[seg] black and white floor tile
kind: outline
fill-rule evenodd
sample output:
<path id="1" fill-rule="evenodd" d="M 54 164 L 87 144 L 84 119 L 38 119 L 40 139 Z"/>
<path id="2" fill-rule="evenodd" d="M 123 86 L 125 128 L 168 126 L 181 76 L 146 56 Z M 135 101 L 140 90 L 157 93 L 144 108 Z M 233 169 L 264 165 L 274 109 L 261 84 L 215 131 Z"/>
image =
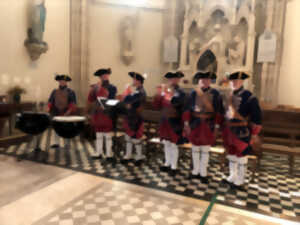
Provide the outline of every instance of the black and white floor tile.
<path id="1" fill-rule="evenodd" d="M 251 181 L 249 179 L 245 191 L 234 191 L 220 181 L 226 174 L 221 170 L 218 158 L 212 155 L 210 160 L 209 173 L 210 179 L 208 184 L 203 184 L 197 179 L 192 180 L 188 179 L 190 171 L 190 152 L 186 151 L 181 155 L 181 159 L 179 165 L 179 173 L 173 178 L 167 173 L 159 170 L 163 160 L 163 154 L 158 152 L 148 154 L 147 161 L 140 166 L 130 163 L 126 165 L 120 163 L 119 157 L 117 157 L 117 162 L 113 163 L 102 160 L 92 160 L 91 157 L 94 148 L 90 142 L 76 138 L 71 141 L 71 145 L 67 148 L 53 149 L 49 147 L 54 140 L 53 133 L 50 129 L 41 136 L 41 148 L 47 153 L 45 158 L 42 154 L 29 154 L 35 143 L 24 143 L 3 149 L 0 149 L 0 154 L 5 154 L 33 161 L 52 165 L 122 181 L 169 192 L 198 199 L 209 200 L 216 194 L 219 203 L 260 213 L 295 220 L 300 219 L 300 177 L 299 172 L 300 164 L 300 160 L 296 158 L 295 171 L 292 177 L 288 171 L 289 167 L 288 158 L 282 155 L 268 154 L 264 154 L 261 163 L 261 168 L 255 175 L 255 179 Z M 64 146 L 63 142 L 60 146 Z"/>
<path id="2" fill-rule="evenodd" d="M 206 211 L 208 203 L 185 200 L 161 193 L 153 192 L 153 190 L 145 189 L 141 190 L 135 187 L 122 186 L 111 183 L 104 182 L 68 203 L 57 209 L 53 212 L 37 221 L 33 225 L 120 225 L 198 225 Z M 218 208 L 214 208 L 211 212 L 205 224 L 210 225 L 218 225 L 222 224 L 231 225 L 237 224 L 242 225 L 252 225 L 262 223 L 268 225 L 273 224 L 266 221 L 262 221 L 252 216 L 245 216 L 235 213 L 230 213 Z"/>

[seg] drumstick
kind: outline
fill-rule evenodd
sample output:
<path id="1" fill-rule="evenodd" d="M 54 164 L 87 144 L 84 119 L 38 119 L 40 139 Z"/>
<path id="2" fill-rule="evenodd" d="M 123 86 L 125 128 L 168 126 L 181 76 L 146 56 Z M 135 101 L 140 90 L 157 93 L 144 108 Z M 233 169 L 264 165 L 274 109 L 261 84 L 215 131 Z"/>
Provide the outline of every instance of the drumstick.
<path id="1" fill-rule="evenodd" d="M 98 101 L 103 109 L 105 109 L 105 106 L 102 104 L 101 99 L 100 97 L 98 100 Z"/>

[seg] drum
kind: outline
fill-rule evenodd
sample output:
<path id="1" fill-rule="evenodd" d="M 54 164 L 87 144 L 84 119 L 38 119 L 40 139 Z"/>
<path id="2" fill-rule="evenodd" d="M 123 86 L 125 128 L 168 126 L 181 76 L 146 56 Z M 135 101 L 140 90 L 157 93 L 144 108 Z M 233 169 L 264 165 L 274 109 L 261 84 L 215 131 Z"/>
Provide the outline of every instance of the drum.
<path id="1" fill-rule="evenodd" d="M 16 116 L 16 128 L 27 134 L 33 135 L 37 135 L 42 133 L 49 127 L 50 123 L 50 118 L 49 114 L 36 112 L 26 111 L 28 112 L 18 113 Z"/>
<path id="2" fill-rule="evenodd" d="M 69 139 L 73 138 L 80 134 L 80 133 L 84 128 L 84 126 L 86 119 L 85 117 L 77 116 L 56 116 L 58 117 L 54 117 L 52 123 L 54 129 L 58 136 Z"/>

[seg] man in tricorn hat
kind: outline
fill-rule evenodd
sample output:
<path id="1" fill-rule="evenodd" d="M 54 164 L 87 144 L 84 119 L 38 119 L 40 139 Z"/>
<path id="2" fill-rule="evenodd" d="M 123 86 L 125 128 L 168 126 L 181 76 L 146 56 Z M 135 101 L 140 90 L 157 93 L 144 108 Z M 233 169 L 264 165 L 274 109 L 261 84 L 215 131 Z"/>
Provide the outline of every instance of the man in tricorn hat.
<path id="1" fill-rule="evenodd" d="M 136 151 L 136 155 L 135 159 L 137 164 L 140 164 L 145 157 L 142 153 L 142 146 L 141 139 L 143 135 L 144 127 L 143 119 L 141 115 L 143 105 L 146 100 L 146 94 L 145 90 L 143 86 L 146 75 L 142 75 L 138 73 L 134 72 L 129 72 L 129 76 L 133 78 L 133 83 L 126 89 L 122 96 L 123 103 L 124 103 L 127 109 L 127 113 L 125 117 L 124 124 L 124 129 L 126 134 L 125 138 L 126 142 L 126 153 L 122 162 L 125 163 L 132 159 L 132 149 L 134 144 Z M 135 90 L 132 89 L 135 88 Z"/>
<path id="2" fill-rule="evenodd" d="M 58 88 L 53 90 L 48 101 L 48 111 L 50 112 L 51 116 L 67 116 L 72 114 L 75 113 L 76 109 L 76 93 L 66 85 L 72 80 L 68 75 L 61 74 L 63 75 L 56 75 L 55 80 L 59 82 L 59 86 Z M 54 148 L 58 148 L 59 146 L 59 138 L 55 133 L 55 144 L 50 147 Z"/>
<path id="3" fill-rule="evenodd" d="M 91 89 L 88 96 L 88 108 L 92 115 L 91 121 L 96 133 L 96 140 L 95 144 L 96 148 L 95 154 L 93 156 L 94 159 L 102 158 L 104 155 L 103 147 L 104 139 L 105 137 L 106 149 L 106 158 L 111 161 L 113 160 L 112 143 L 112 138 L 113 124 L 112 117 L 105 109 L 104 101 L 101 100 L 115 99 L 117 91 L 117 88 L 109 82 L 109 78 L 111 74 L 111 68 L 107 69 L 101 69 L 97 70 L 94 74 L 95 76 L 99 77 L 99 83 L 92 85 Z"/>
<path id="4" fill-rule="evenodd" d="M 224 126 L 223 133 L 224 145 L 228 152 L 229 168 L 230 172 L 229 177 L 224 181 L 236 189 L 243 189 L 242 187 L 245 182 L 246 171 L 248 162 L 247 155 L 251 154 L 252 144 L 258 143 L 258 135 L 262 128 L 261 123 L 262 118 L 261 111 L 258 100 L 250 91 L 244 89 L 243 84 L 245 80 L 250 76 L 243 72 L 240 71 L 230 74 L 229 79 L 232 92 L 223 102 L 225 111 L 225 116 L 226 120 Z"/>
<path id="5" fill-rule="evenodd" d="M 222 120 L 222 100 L 219 92 L 215 89 L 210 87 L 211 81 L 216 79 L 216 74 L 212 72 L 197 72 L 194 77 L 194 81 L 197 85 L 194 91 L 190 95 L 185 111 L 183 115 L 185 133 L 192 144 L 193 172 L 192 170 L 191 178 L 196 178 L 200 176 L 201 181 L 204 183 L 208 183 L 207 174 L 207 170 L 209 159 L 210 148 L 215 142 L 215 135 L 219 127 Z"/>
<path id="6" fill-rule="evenodd" d="M 164 145 L 165 159 L 165 163 L 160 169 L 163 171 L 169 171 L 172 176 L 176 176 L 178 159 L 179 152 L 178 145 L 183 143 L 184 139 L 182 135 L 183 128 L 182 117 L 185 101 L 185 94 L 183 90 L 179 87 L 179 83 L 181 79 L 185 75 L 181 72 L 169 72 L 164 76 L 168 81 L 167 85 L 162 85 L 158 88 L 158 92 L 155 97 L 153 104 L 155 108 L 162 110 L 162 116 L 159 131 L 160 138 Z"/>

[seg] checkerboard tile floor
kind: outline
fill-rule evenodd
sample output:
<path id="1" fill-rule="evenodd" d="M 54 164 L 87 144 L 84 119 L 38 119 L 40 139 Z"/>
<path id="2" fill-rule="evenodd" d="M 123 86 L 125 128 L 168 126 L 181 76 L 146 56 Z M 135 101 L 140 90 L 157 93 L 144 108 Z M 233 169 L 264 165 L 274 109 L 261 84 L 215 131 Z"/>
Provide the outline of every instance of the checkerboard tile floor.
<path id="1" fill-rule="evenodd" d="M 135 191 L 128 190 L 108 184 L 104 184 L 84 195 L 43 219 L 35 224 L 34 225 L 96 225 L 124 225 L 128 224 L 137 225 L 150 225 L 187 224 L 198 224 L 205 209 L 205 207 L 201 207 L 197 205 L 179 203 L 172 199 L 162 197 L 153 195 L 150 193 L 142 193 Z"/>
<path id="2" fill-rule="evenodd" d="M 50 148 L 50 143 L 53 143 L 53 133 L 50 129 L 42 135 L 41 143 L 41 147 L 48 153 L 46 159 L 37 154 L 28 156 L 26 159 L 41 163 L 46 163 L 52 165 L 70 169 L 122 181 L 186 196 L 199 199 L 210 200 L 214 194 L 218 194 L 218 203 L 224 204 L 277 217 L 286 217 L 296 220 L 300 217 L 300 177 L 299 173 L 300 163 L 299 159 L 296 159 L 295 166 L 296 171 L 293 177 L 288 174 L 289 165 L 287 157 L 280 155 L 264 154 L 261 163 L 261 167 L 252 181 L 248 180 L 248 184 L 245 191 L 235 191 L 220 182 L 226 174 L 221 170 L 219 162 L 216 157 L 212 156 L 210 161 L 209 172 L 210 179 L 208 184 L 203 184 L 197 179 L 190 180 L 188 178 L 190 171 L 190 152 L 186 151 L 182 155 L 179 165 L 179 173 L 174 177 L 169 176 L 169 174 L 159 170 L 160 165 L 162 165 L 163 154 L 151 154 L 147 161 L 141 166 L 136 166 L 132 163 L 125 165 L 121 164 L 118 159 L 116 163 L 109 163 L 104 160 L 92 160 L 91 155 L 93 151 L 93 147 L 88 141 L 80 141 L 78 137 L 71 141 L 70 149 L 62 148 L 56 150 Z M 13 156 L 19 157 L 27 153 L 33 144 L 28 144 L 24 143 L 16 146 L 11 146 L 5 149 L 0 149 L 0 153 Z M 248 178 L 250 177 L 250 173 L 248 173 Z"/>
<path id="3" fill-rule="evenodd" d="M 208 204 L 180 200 L 173 197 L 155 193 L 148 189 L 140 190 L 117 186 L 110 183 L 104 183 L 95 188 L 57 210 L 33 224 L 34 225 L 128 225 L 198 225 L 205 211 Z M 230 213 L 219 210 L 213 210 L 208 219 L 206 224 L 210 225 L 231 224 L 248 225 L 257 224 L 258 220 L 249 217 L 245 217 L 238 214 Z"/>

